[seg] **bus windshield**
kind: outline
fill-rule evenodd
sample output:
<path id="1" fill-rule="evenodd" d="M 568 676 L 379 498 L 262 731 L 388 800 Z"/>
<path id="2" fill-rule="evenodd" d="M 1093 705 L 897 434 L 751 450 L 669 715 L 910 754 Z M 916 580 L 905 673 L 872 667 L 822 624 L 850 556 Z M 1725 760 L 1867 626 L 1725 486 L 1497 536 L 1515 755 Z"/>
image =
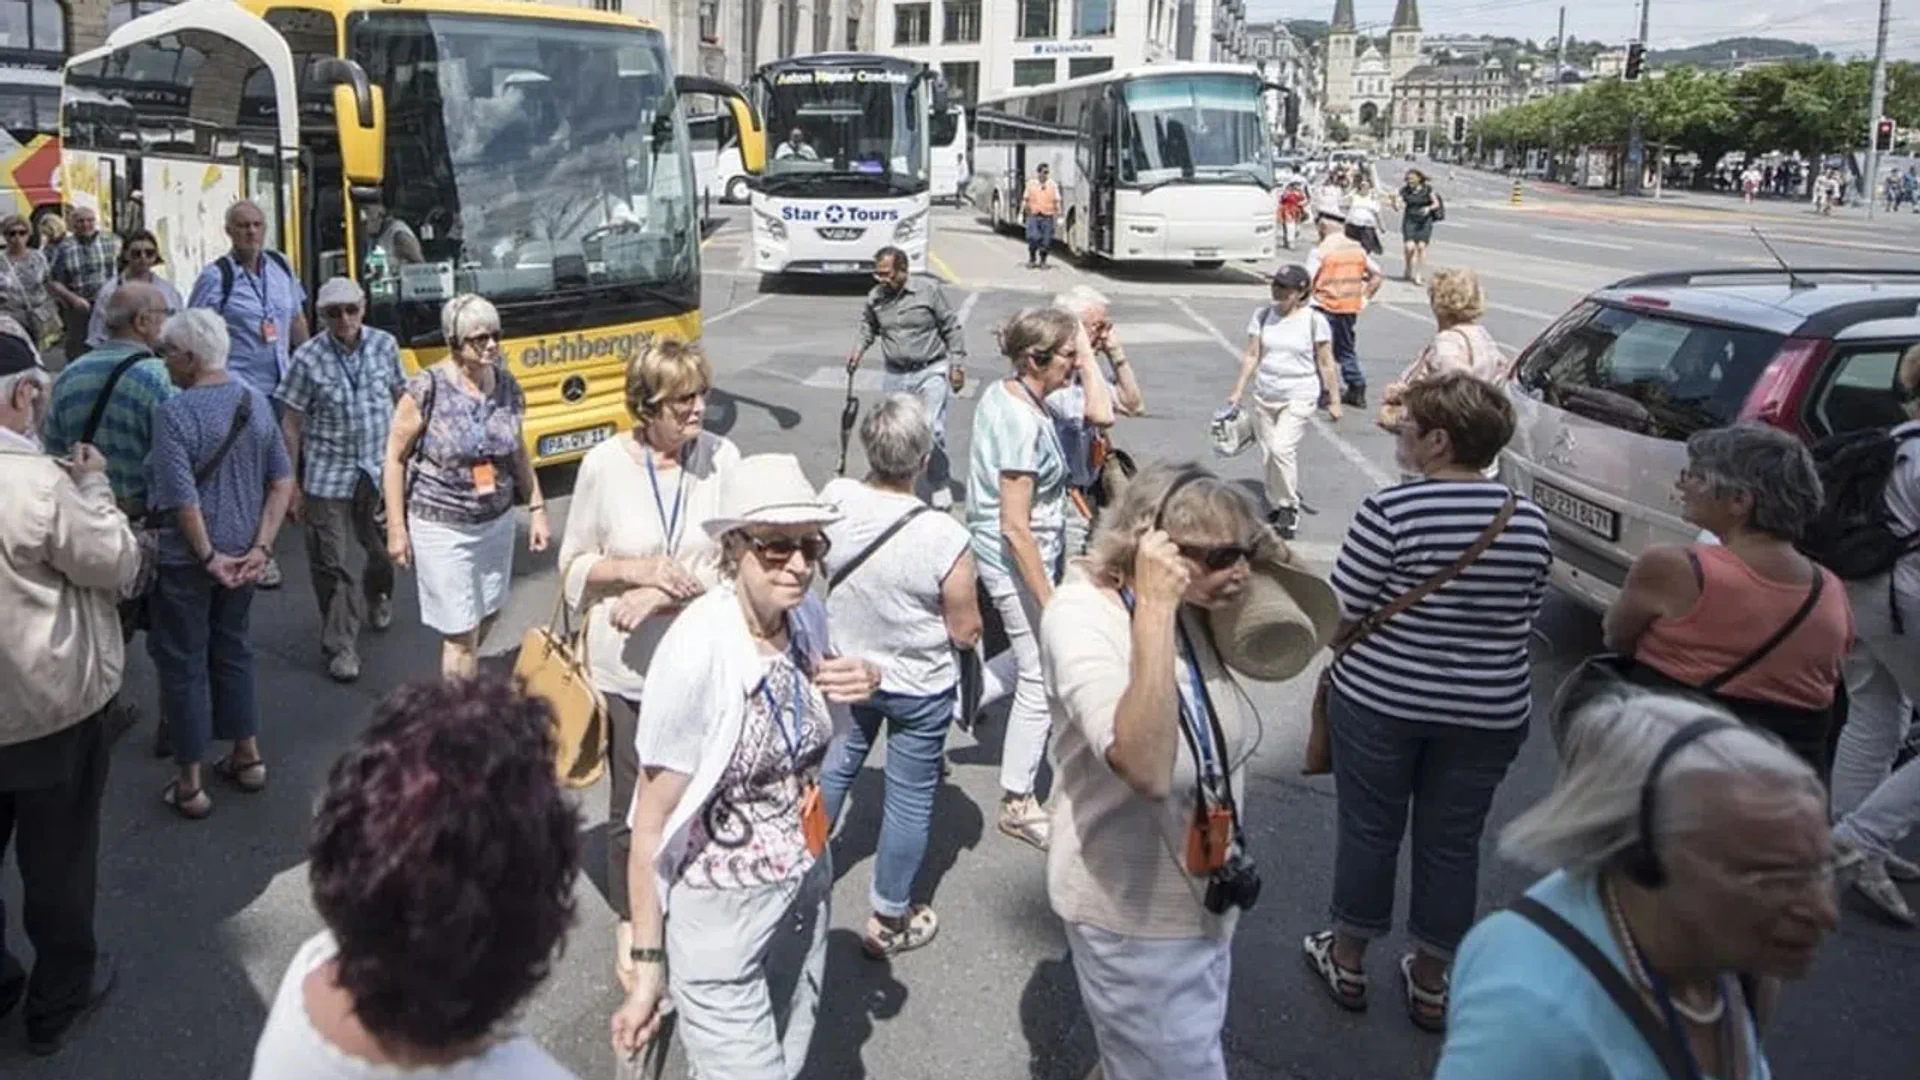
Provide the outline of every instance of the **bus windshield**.
<path id="1" fill-rule="evenodd" d="M 1122 181 L 1154 187 L 1169 183 L 1253 183 L 1270 188 L 1273 183 L 1270 137 L 1261 110 L 1258 85 L 1252 78 L 1226 74 L 1201 74 L 1133 79 L 1126 83 L 1124 93 L 1128 116 L 1122 160 Z"/>
<path id="2" fill-rule="evenodd" d="M 456 292 L 475 292 L 507 307 L 548 306 L 558 298 L 588 304 L 633 293 L 671 294 L 682 311 L 698 305 L 698 226 L 684 125 L 675 117 L 670 60 L 660 33 L 528 19 L 375 11 L 353 21 L 350 53 L 386 92 L 388 184 L 380 199 L 362 199 L 358 246 L 374 304 L 397 303 L 405 340 L 430 339 L 438 335 L 438 304 Z"/>
<path id="3" fill-rule="evenodd" d="M 916 85 L 916 71 L 907 67 L 810 66 L 763 71 L 757 82 L 770 140 L 778 140 L 769 156 L 763 186 L 767 190 L 870 189 L 877 186 L 894 193 L 911 194 L 927 189 L 928 171 L 924 89 Z"/>

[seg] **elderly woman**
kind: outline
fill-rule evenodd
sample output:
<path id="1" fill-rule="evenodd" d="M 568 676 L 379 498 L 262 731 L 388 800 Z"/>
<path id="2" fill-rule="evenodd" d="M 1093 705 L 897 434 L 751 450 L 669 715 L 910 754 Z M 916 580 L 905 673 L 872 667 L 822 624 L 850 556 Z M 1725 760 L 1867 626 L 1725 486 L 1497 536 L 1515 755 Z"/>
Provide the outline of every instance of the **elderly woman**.
<path id="1" fill-rule="evenodd" d="M 930 513 L 914 493 L 932 453 L 933 433 L 927 412 L 915 396 L 901 393 L 889 396 L 863 421 L 860 433 L 870 470 L 864 481 L 837 478 L 824 488 L 821 498 L 840 512 L 840 519 L 825 530 L 833 548 L 825 563 L 830 592 L 828 610 L 839 647 L 879 665 L 882 683 L 870 702 L 852 709 L 853 727 L 822 773 L 822 789 L 828 818 L 836 821 L 844 799 L 884 724 L 887 730 L 884 807 L 871 890 L 873 913 L 862 938 L 865 952 L 877 959 L 920 947 L 933 939 L 939 923 L 930 906 L 910 903 L 912 887 L 927 847 L 947 728 L 953 715 L 959 674 L 953 650 L 972 648 L 982 632 L 968 531 L 946 514 Z"/>
<path id="2" fill-rule="evenodd" d="M 574 915 L 573 889 L 578 869 L 578 816 L 556 783 L 546 704 L 522 696 L 501 677 L 402 686 L 379 704 L 373 723 L 332 767 L 316 813 L 309 849 L 312 899 L 326 927 L 299 948 L 280 985 L 255 1051 L 251 1075 L 257 1080 L 373 1080 L 380 1077 L 459 1077 L 468 1080 L 565 1080 L 574 1076 L 530 1040 L 509 1030 L 515 1012 L 546 978 Z"/>
<path id="3" fill-rule="evenodd" d="M 1397 454 L 1402 470 L 1420 478 L 1385 489 L 1364 499 L 1344 541 L 1332 580 L 1348 621 L 1336 652 L 1327 715 L 1338 804 L 1332 927 L 1304 939 L 1306 959 L 1338 1004 L 1357 1011 L 1366 1005 L 1365 955 L 1370 941 L 1391 930 L 1399 847 L 1412 808 L 1411 883 L 1408 926 L 1415 948 L 1397 966 L 1410 1017 L 1421 1028 L 1438 1032 L 1445 1024 L 1447 966 L 1474 918 L 1480 835 L 1494 793 L 1523 742 L 1532 706 L 1530 637 L 1544 597 L 1551 560 L 1547 523 L 1537 505 L 1482 475 L 1514 430 L 1514 413 L 1504 394 L 1472 376 L 1449 372 L 1407 391 L 1408 420 L 1399 428 Z"/>
<path id="4" fill-rule="evenodd" d="M 1250 381 L 1254 389 L 1253 428 L 1266 458 L 1265 480 L 1270 522 L 1286 540 L 1295 536 L 1300 510 L 1298 448 L 1319 400 L 1327 400 L 1328 416 L 1337 421 L 1341 416 L 1331 328 L 1326 316 L 1308 305 L 1313 279 L 1300 265 L 1284 265 L 1276 271 L 1271 282 L 1271 303 L 1256 310 L 1248 324 L 1239 373 L 1226 402 L 1230 409 L 1240 409 Z"/>
<path id="5" fill-rule="evenodd" d="M 517 527 L 512 510 L 517 487 L 526 492 L 530 516 L 529 551 L 542 552 L 549 542 L 549 524 L 539 482 L 522 441 L 525 395 L 500 356 L 500 320 L 494 305 L 468 293 L 450 299 L 442 310 L 442 328 L 450 355 L 410 379 L 394 413 L 382 472 L 389 556 L 400 566 L 416 565 L 422 623 L 442 635 L 441 672 L 448 677 L 473 674 L 478 651 L 507 599 Z"/>
<path id="6" fill-rule="evenodd" d="M 187 306 L 173 285 L 154 271 L 164 262 L 157 237 L 150 230 L 138 229 L 125 235 L 120 256 L 118 273 L 104 284 L 91 306 L 86 340 L 90 347 L 103 344 L 109 336 L 106 320 L 107 303 L 113 292 L 121 283 L 130 281 L 150 285 L 159 290 L 165 299 L 166 311 L 171 316 Z M 0 231 L 4 230 L 4 223 L 0 223 Z"/>
<path id="7" fill-rule="evenodd" d="M 689 604 L 659 642 L 641 706 L 635 742 L 640 774 L 633 805 L 629 882 L 636 981 L 610 1023 L 616 1053 L 634 1055 L 654 1036 L 669 989 L 693 1072 L 713 1078 L 797 1076 L 808 1054 L 823 973 L 832 872 L 826 846 L 829 826 L 817 775 L 837 725 L 834 707 L 865 701 L 880 684 L 880 670 L 867 661 L 838 655 L 827 633 L 824 605 L 808 588 L 831 546 L 821 529 L 839 516 L 817 496 L 792 455 L 766 454 L 743 459 L 722 475 L 717 509 L 703 527 L 720 545 L 724 581 Z M 803 971 L 770 973 L 770 957 L 798 958 Z"/>
<path id="8" fill-rule="evenodd" d="M 1437 324 L 1436 335 L 1397 380 L 1387 386 L 1382 395 L 1383 406 L 1379 418 L 1380 426 L 1392 431 L 1404 417 L 1404 398 L 1407 387 L 1449 371 L 1461 371 L 1498 385 L 1510 369 L 1507 357 L 1489 332 L 1479 322 L 1486 309 L 1486 297 L 1480 279 L 1471 268 L 1438 270 L 1428 288 L 1429 303 Z"/>
<path id="9" fill-rule="evenodd" d="M 1506 828 L 1500 847 L 1509 858 L 1548 872 L 1515 908 L 1490 915 L 1465 939 L 1456 962 L 1447 1037 L 1435 1080 L 1532 1080 L 1539 1077 L 1709 1076 L 1733 1080 L 1761 1080 L 1770 1075 L 1758 1031 L 1781 979 L 1804 977 L 1838 916 L 1822 786 L 1813 771 L 1787 749 L 1696 698 L 1660 695 L 1614 683 L 1609 689 L 1569 695 L 1570 716 L 1557 736 L 1563 770 L 1549 796 Z"/>
<path id="10" fill-rule="evenodd" d="M 1070 468 L 1045 399 L 1081 374 L 1085 385 L 1105 385 L 1092 350 L 1077 346 L 1080 323 L 1073 315 L 1053 307 L 1022 312 L 1001 329 L 999 347 L 1013 365 L 1013 374 L 986 387 L 976 407 L 970 452 L 967 521 L 981 582 L 1001 618 L 1016 661 L 1016 685 L 1002 751 L 1001 781 L 1003 792 L 997 821 L 1001 832 L 1045 850 L 1047 842 L 1048 815 L 1034 794 L 1040 761 L 1045 757 L 1049 723 L 1035 634 L 1040 615 L 1051 595 L 1063 544 Z M 1088 422 L 1097 422 L 1096 406 L 1106 407 L 1105 395 L 1087 394 Z"/>
<path id="11" fill-rule="evenodd" d="M 1392 198 L 1394 205 L 1402 211 L 1403 250 L 1405 279 L 1416 285 L 1422 284 L 1420 273 L 1424 269 L 1436 214 L 1444 214 L 1444 203 L 1432 187 L 1427 176 L 1421 170 L 1411 169 L 1406 172 L 1403 185 Z"/>
<path id="12" fill-rule="evenodd" d="M 1835 715 L 1836 692 L 1855 632 L 1846 589 L 1834 575 L 1796 550 L 1795 543 L 1822 506 L 1822 488 L 1810 451 L 1794 436 L 1771 427 L 1749 424 L 1699 432 L 1688 440 L 1689 463 L 1676 482 L 1686 521 L 1714 533 L 1720 543 L 1649 546 L 1631 566 L 1624 588 L 1603 621 L 1607 648 L 1632 657 L 1634 680 L 1658 687 L 1684 687 L 1713 695 L 1744 720 L 1774 732 L 1824 777 L 1829 769 L 1829 737 L 1840 718 Z"/>
<path id="13" fill-rule="evenodd" d="M 257 740 L 258 722 L 248 621 L 252 597 L 292 498 L 294 485 L 289 459 L 270 402 L 227 372 L 228 331 L 219 313 L 194 308 L 171 317 L 160 332 L 160 347 L 171 381 L 183 391 L 154 408 L 146 484 L 148 510 L 162 526 L 157 547 L 158 573 L 150 601 L 149 651 L 156 669 L 163 722 L 169 731 L 178 773 L 161 794 L 165 803 L 186 819 L 204 818 L 213 808 L 202 782 L 202 763 L 210 738 L 231 741 L 232 750 L 213 764 L 212 771 L 243 792 L 258 792 L 266 786 L 266 768 Z"/>
<path id="14" fill-rule="evenodd" d="M 1193 466 L 1157 465 L 1134 478 L 1097 528 L 1088 558 L 1074 561 L 1041 622 L 1040 643 L 1056 737 L 1057 780 L 1048 864 L 1048 897 L 1065 924 L 1075 972 L 1095 1031 L 1105 1080 L 1225 1080 L 1221 1033 L 1226 1015 L 1231 939 L 1240 905 L 1203 902 L 1213 884 L 1244 854 L 1239 799 L 1254 727 L 1205 627 L 1205 612 L 1233 603 L 1246 587 L 1251 557 L 1272 538 L 1244 490 Z"/>
<path id="15" fill-rule="evenodd" d="M 59 311 L 46 283 L 51 270 L 44 251 L 29 246 L 32 230 L 25 217 L 13 213 L 0 219 L 0 237 L 4 237 L 6 270 L 10 285 L 0 293 L 0 309 L 24 325 L 38 344 L 45 348 L 61 329 Z M 59 220 L 59 214 L 50 214 L 49 220 Z M 176 305 L 169 312 L 180 310 Z"/>
<path id="16" fill-rule="evenodd" d="M 611 713 L 611 769 L 608 846 L 608 897 L 619 919 L 614 966 L 623 986 L 631 986 L 633 974 L 627 881 L 630 840 L 628 820 L 638 768 L 634 753 L 635 729 L 648 668 L 662 637 L 681 608 L 719 580 L 720 546 L 696 524 L 715 515 L 721 476 L 741 458 L 733 442 L 703 428 L 712 368 L 698 344 L 657 339 L 627 365 L 625 399 L 634 424 L 627 434 L 601 443 L 587 454 L 579 469 L 559 554 L 568 604 L 585 614 L 588 668 Z"/>

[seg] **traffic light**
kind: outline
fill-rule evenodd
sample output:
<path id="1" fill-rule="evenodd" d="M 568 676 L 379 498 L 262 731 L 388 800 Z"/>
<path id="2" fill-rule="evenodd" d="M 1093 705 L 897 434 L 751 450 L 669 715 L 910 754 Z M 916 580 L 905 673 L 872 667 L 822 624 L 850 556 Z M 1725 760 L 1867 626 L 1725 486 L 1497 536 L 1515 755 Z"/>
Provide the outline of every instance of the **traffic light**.
<path id="1" fill-rule="evenodd" d="M 1463 143 L 1466 130 L 1466 117 L 1456 114 L 1452 119 L 1451 129 L 1453 143 Z"/>
<path id="2" fill-rule="evenodd" d="M 1641 74 L 1645 58 L 1645 45 L 1639 41 L 1628 44 L 1627 54 L 1624 71 L 1624 79 L 1628 81 L 1637 80 Z"/>
<path id="3" fill-rule="evenodd" d="M 1886 152 L 1892 150 L 1896 128 L 1895 121 L 1890 117 L 1882 116 L 1876 122 L 1874 136 L 1874 149 L 1879 152 Z"/>

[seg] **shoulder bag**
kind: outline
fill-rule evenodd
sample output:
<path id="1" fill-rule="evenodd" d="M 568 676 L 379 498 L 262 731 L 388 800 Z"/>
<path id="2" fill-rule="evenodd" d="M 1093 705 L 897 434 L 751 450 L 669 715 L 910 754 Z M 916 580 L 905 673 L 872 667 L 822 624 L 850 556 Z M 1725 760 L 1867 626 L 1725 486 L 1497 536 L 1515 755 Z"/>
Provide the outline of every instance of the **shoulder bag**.
<path id="1" fill-rule="evenodd" d="M 605 697 L 594 685 L 586 652 L 586 633 L 595 600 L 583 608 L 578 628 L 569 624 L 564 571 L 552 616 L 547 625 L 535 625 L 524 633 L 512 673 L 527 695 L 543 698 L 551 707 L 556 776 L 563 785 L 577 789 L 593 785 L 606 770 L 609 739 L 609 715 Z"/>
<path id="2" fill-rule="evenodd" d="M 919 504 L 904 513 L 830 577 L 827 583 L 827 591 L 831 592 L 915 518 L 931 509 L 927 504 Z"/>
<path id="3" fill-rule="evenodd" d="M 1319 675 L 1311 710 L 1311 722 L 1303 769 L 1304 775 L 1324 775 L 1332 770 L 1332 758 L 1327 713 L 1334 667 L 1347 651 L 1377 631 L 1382 626 L 1456 578 L 1481 557 L 1495 542 L 1511 520 L 1517 508 L 1517 496 L 1510 491 L 1500 510 L 1474 542 L 1451 564 L 1382 607 L 1355 621 L 1349 623 L 1331 645 L 1333 657 Z"/>

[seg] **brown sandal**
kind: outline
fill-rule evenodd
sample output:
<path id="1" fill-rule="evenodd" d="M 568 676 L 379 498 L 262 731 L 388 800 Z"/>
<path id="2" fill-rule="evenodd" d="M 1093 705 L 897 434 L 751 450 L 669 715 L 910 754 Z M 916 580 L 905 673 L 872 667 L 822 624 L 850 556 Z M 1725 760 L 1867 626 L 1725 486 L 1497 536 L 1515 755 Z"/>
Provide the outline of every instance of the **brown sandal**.
<path id="1" fill-rule="evenodd" d="M 257 757 L 250 761 L 243 762 L 236 759 L 235 755 L 230 754 L 212 763 L 210 769 L 243 793 L 256 793 L 263 790 L 267 783 L 266 766 L 262 758 Z"/>
<path id="2" fill-rule="evenodd" d="M 182 789 L 179 779 L 175 779 L 167 784 L 162 793 L 162 801 L 181 817 L 190 820 L 201 820 L 209 815 L 213 807 L 212 801 L 203 788 L 197 788 L 187 792 Z"/>

